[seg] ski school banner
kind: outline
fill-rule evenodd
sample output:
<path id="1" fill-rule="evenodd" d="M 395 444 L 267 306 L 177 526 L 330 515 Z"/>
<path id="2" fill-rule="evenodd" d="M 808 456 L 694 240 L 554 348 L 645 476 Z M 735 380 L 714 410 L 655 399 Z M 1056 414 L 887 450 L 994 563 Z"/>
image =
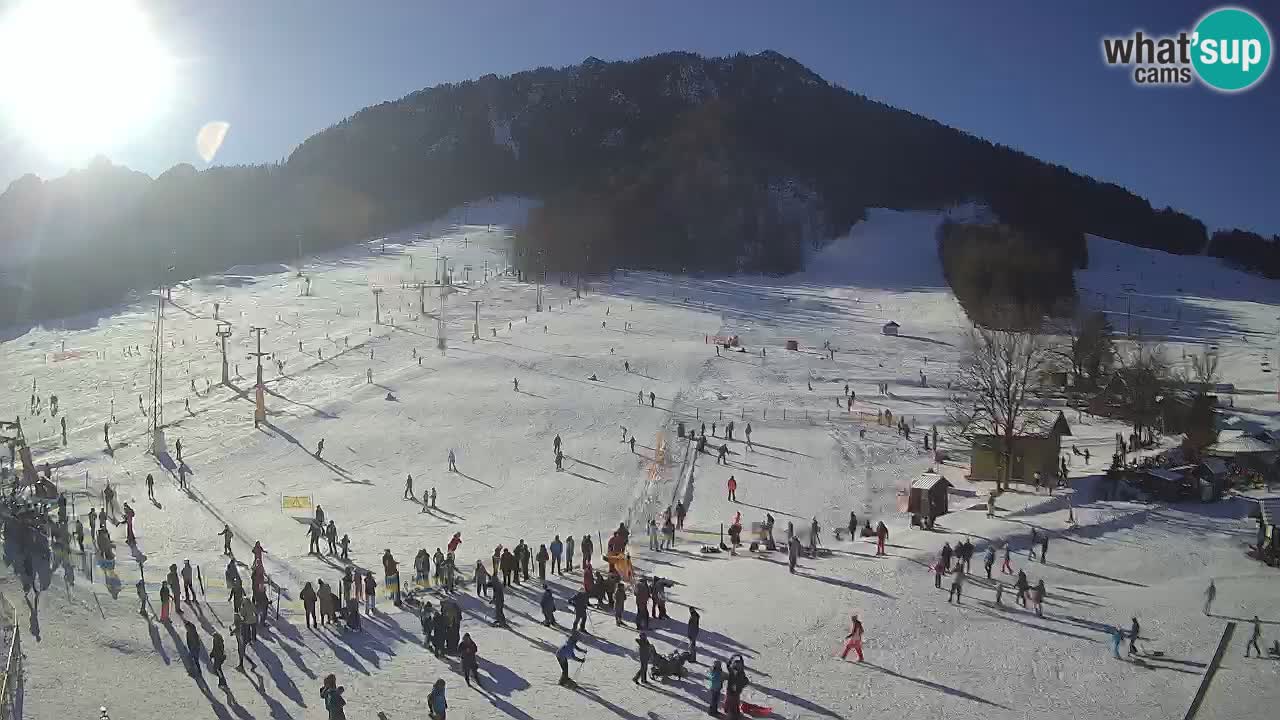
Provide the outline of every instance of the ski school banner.
<path id="1" fill-rule="evenodd" d="M 300 496 L 282 495 L 281 506 L 283 510 L 314 510 L 314 504 L 312 496 Z"/>

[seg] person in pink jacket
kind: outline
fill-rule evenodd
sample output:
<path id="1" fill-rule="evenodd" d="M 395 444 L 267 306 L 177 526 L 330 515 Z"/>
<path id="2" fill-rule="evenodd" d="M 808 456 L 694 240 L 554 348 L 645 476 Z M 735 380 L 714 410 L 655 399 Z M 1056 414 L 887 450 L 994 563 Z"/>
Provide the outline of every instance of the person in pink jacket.
<path id="1" fill-rule="evenodd" d="M 846 642 L 841 655 L 841 659 L 845 659 L 851 649 L 855 651 L 859 662 L 863 661 L 862 643 L 864 628 L 856 614 L 852 616 L 851 632 L 846 636 Z"/>

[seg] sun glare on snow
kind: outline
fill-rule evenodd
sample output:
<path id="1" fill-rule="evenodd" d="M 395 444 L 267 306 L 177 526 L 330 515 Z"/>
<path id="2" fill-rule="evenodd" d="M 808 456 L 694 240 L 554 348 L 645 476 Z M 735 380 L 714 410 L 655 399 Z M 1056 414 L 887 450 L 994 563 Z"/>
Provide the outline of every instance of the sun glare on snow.
<path id="1" fill-rule="evenodd" d="M 131 0 L 22 0 L 0 14 L 0 130 L 6 130 L 50 157 L 73 161 L 110 150 L 145 130 L 167 108 L 174 82 L 174 62 L 153 31 L 149 19 L 138 3 Z"/>

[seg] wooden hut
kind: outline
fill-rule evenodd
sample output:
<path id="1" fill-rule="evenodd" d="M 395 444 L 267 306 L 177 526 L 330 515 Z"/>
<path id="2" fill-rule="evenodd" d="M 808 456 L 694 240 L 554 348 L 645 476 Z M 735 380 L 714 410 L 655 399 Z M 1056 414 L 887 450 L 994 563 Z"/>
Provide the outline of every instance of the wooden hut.
<path id="1" fill-rule="evenodd" d="M 882 326 L 882 333 L 887 336 L 897 336 L 899 331 L 900 325 L 894 321 L 890 321 Z"/>
<path id="2" fill-rule="evenodd" d="M 907 511 L 919 520 L 919 524 L 926 529 L 932 529 L 934 518 L 949 512 L 948 492 L 952 484 L 938 473 L 930 471 L 913 481 L 909 490 Z"/>

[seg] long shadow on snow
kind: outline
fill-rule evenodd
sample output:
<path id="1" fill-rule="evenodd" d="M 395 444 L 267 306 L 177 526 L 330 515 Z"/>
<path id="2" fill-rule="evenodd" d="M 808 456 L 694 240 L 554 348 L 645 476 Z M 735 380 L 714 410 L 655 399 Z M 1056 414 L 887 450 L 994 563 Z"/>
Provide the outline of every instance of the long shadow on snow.
<path id="1" fill-rule="evenodd" d="M 887 675 L 905 680 L 953 696 L 991 706 L 1009 710 L 1007 706 L 987 700 L 978 696 L 935 682 L 905 675 L 866 661 L 857 664 L 871 668 Z"/>

